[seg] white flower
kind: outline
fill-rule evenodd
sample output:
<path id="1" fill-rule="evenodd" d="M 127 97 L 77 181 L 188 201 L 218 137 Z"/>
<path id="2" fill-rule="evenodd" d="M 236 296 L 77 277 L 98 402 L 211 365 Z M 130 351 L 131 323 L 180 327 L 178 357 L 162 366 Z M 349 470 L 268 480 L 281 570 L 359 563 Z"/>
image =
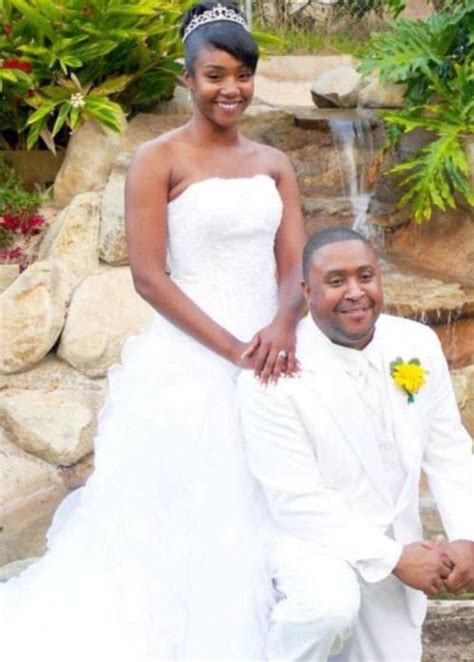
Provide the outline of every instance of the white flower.
<path id="1" fill-rule="evenodd" d="M 75 108 L 80 108 L 84 107 L 85 103 L 83 94 L 79 93 L 78 93 L 71 95 L 70 100 L 71 105 Z"/>

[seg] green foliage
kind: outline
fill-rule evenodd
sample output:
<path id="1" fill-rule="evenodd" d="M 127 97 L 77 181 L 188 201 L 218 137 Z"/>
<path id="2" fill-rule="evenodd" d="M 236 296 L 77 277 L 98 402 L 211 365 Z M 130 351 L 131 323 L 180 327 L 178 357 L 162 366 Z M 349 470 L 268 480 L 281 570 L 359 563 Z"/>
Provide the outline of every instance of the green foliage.
<path id="1" fill-rule="evenodd" d="M 191 4 L 189 0 L 51 0 L 0 0 L 0 24 L 4 25 L 0 39 L 0 133 L 4 145 L 33 147 L 40 137 L 54 152 L 54 140 L 67 128 L 72 131 L 88 118 L 94 118 L 112 131 L 120 132 L 122 111 L 127 113 L 150 108 L 158 100 L 171 98 L 181 66 L 177 61 L 182 54 L 182 46 L 178 34 L 179 21 L 183 11 Z"/>
<path id="2" fill-rule="evenodd" d="M 354 18 L 359 20 L 369 13 L 373 12 L 381 16 L 386 13 L 396 16 L 405 8 L 406 4 L 405 0 L 339 0 L 335 6 L 337 14 L 347 14 Z"/>
<path id="3" fill-rule="evenodd" d="M 405 192 L 399 205 L 411 204 L 415 222 L 421 222 L 430 218 L 434 207 L 444 210 L 456 206 L 455 192 L 461 193 L 470 204 L 474 204 L 474 193 L 470 181 L 470 170 L 464 143 L 474 135 L 474 0 L 460 0 L 447 10 L 435 13 L 425 22 L 402 19 L 394 22 L 390 32 L 374 34 L 359 68 L 363 75 L 377 69 L 383 82 L 393 82 L 406 85 L 404 108 L 398 112 L 384 112 L 383 116 L 388 124 L 389 144 L 393 145 L 401 135 L 417 129 L 425 129 L 434 135 L 433 141 L 407 160 L 396 166 L 392 171 L 406 175 L 402 182 Z"/>
<path id="4" fill-rule="evenodd" d="M 42 215 L 36 212 L 44 197 L 40 194 L 26 189 L 22 181 L 10 164 L 0 158 L 0 262 L 19 262 L 21 266 L 26 266 L 28 259 L 24 251 L 31 237 L 40 233 L 45 221 Z"/>

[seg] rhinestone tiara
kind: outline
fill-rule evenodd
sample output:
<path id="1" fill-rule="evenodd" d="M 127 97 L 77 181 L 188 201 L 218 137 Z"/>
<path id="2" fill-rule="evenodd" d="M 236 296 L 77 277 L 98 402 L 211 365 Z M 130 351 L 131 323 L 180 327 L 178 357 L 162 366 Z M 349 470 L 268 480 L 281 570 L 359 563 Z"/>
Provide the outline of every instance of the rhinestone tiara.
<path id="1" fill-rule="evenodd" d="M 182 39 L 184 43 L 192 32 L 203 25 L 213 22 L 222 21 L 228 21 L 236 23 L 242 26 L 245 30 L 249 31 L 247 23 L 244 17 L 236 12 L 231 8 L 218 4 L 214 8 L 207 10 L 201 14 L 192 18 L 192 19 L 186 28 Z"/>

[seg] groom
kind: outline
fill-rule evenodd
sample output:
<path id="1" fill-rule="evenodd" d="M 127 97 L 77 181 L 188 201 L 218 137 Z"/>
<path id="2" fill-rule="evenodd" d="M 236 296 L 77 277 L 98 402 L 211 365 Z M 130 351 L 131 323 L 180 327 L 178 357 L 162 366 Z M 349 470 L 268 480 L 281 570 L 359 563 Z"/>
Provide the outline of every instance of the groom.
<path id="1" fill-rule="evenodd" d="M 434 332 L 417 322 L 380 314 L 383 300 L 378 260 L 370 244 L 359 234 L 347 228 L 332 228 L 315 235 L 305 247 L 303 291 L 310 311 L 298 328 L 297 350 L 302 369 L 298 377 L 265 388 L 247 371 L 238 378 L 242 415 L 250 467 L 265 491 L 273 522 L 271 561 L 277 601 L 272 613 L 268 646 L 268 659 L 298 662 L 321 662 L 344 649 L 340 659 L 362 662 L 412 662 L 421 658 L 421 627 L 426 611 L 426 597 L 444 587 L 455 593 L 474 587 L 474 533 L 471 443 L 459 417 L 444 356 Z M 450 544 L 422 542 L 418 488 L 422 468 L 427 474 Z"/>

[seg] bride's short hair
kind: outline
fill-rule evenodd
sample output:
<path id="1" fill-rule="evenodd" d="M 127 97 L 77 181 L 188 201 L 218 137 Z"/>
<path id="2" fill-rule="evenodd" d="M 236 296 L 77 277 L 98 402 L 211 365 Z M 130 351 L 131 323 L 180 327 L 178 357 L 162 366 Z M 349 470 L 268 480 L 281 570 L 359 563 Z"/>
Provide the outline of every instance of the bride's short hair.
<path id="1" fill-rule="evenodd" d="M 227 52 L 255 72 L 259 56 L 258 46 L 253 36 L 239 23 L 227 20 L 218 20 L 201 25 L 193 30 L 185 40 L 185 65 L 188 73 L 194 74 L 194 63 L 202 47 L 207 45 Z M 181 39 L 192 19 L 220 5 L 227 7 L 245 19 L 244 15 L 238 6 L 232 2 L 220 1 L 211 1 L 194 4 L 184 15 L 180 31 Z"/>

